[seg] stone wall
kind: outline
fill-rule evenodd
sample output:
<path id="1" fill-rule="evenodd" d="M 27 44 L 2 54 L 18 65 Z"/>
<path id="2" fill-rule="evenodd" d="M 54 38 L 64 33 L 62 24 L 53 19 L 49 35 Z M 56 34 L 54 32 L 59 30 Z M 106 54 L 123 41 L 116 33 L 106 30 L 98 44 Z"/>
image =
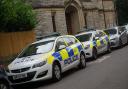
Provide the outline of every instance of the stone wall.
<path id="1" fill-rule="evenodd" d="M 76 7 L 78 11 L 79 22 L 80 26 L 79 25 L 80 30 L 85 24 L 85 20 L 87 20 L 86 21 L 87 27 L 93 27 L 99 29 L 105 28 L 105 24 L 106 22 L 106 26 L 109 27 L 114 26 L 116 23 L 116 18 L 114 10 L 114 5 L 112 1 L 110 0 L 106 0 L 102 2 L 102 0 L 92 0 L 91 2 L 87 2 L 83 0 L 81 3 L 83 7 L 79 6 L 78 5 L 80 4 L 75 4 L 71 3 Z M 38 23 L 39 22 L 36 28 L 36 32 L 38 36 L 45 34 L 47 34 L 53 32 L 53 27 L 52 16 L 52 12 L 55 12 L 55 19 L 56 31 L 61 33 L 62 34 L 67 34 L 67 30 L 66 21 L 65 12 L 64 1 L 67 1 L 68 3 L 68 0 L 38 0 L 38 3 L 37 0 L 35 5 L 40 6 L 34 10 L 37 12 Z M 85 18 L 84 20 L 84 14 L 86 14 L 86 19 Z M 61 7 L 58 7 L 56 6 L 60 6 Z M 41 4 L 42 3 L 44 4 Z M 70 7 L 70 4 L 69 5 Z"/>
<path id="2" fill-rule="evenodd" d="M 38 24 L 36 28 L 35 27 L 36 33 L 39 37 L 40 36 L 44 34 L 49 34 L 47 33 L 53 32 L 53 27 L 52 23 L 51 12 L 49 10 L 41 9 L 37 9 L 35 10 L 37 13 Z"/>
<path id="3" fill-rule="evenodd" d="M 46 8 L 48 9 L 35 9 L 35 10 L 37 14 L 38 24 L 36 28 L 35 28 L 36 30 L 36 34 L 39 36 L 45 35 L 50 33 L 54 32 L 53 28 L 52 17 L 52 12 L 56 13 L 55 14 L 55 19 L 56 31 L 61 33 L 62 34 L 67 34 L 67 29 L 66 24 L 65 13 L 64 9 L 59 8 L 61 9 L 51 8 L 53 9 Z"/>
<path id="4" fill-rule="evenodd" d="M 89 10 L 84 12 L 86 12 L 86 15 L 87 27 L 92 28 L 99 28 L 100 26 L 99 18 L 99 14 L 97 10 Z"/>
<path id="5" fill-rule="evenodd" d="M 108 28 L 112 27 L 116 25 L 115 16 L 114 12 L 110 11 L 106 12 L 105 11 L 105 16 L 107 28 Z"/>
<path id="6" fill-rule="evenodd" d="M 61 33 L 62 34 L 67 34 L 67 29 L 66 22 L 65 13 L 64 9 L 62 10 L 56 11 L 55 20 L 56 24 L 56 28 L 57 32 Z"/>

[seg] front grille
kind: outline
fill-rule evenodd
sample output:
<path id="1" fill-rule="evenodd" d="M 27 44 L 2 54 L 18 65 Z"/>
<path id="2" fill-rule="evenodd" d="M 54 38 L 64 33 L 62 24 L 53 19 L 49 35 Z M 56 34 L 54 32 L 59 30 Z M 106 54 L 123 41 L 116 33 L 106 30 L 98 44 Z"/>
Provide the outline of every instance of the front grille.
<path id="1" fill-rule="evenodd" d="M 27 67 L 25 68 L 13 70 L 11 70 L 11 73 L 21 73 L 29 70 L 30 68 L 31 67 Z"/>
<path id="2" fill-rule="evenodd" d="M 116 44 L 113 42 L 111 42 L 111 46 L 114 46 Z"/>
<path id="3" fill-rule="evenodd" d="M 27 73 L 27 77 L 25 78 L 18 79 L 14 80 L 13 77 L 14 76 L 10 76 L 8 77 L 11 82 L 14 83 L 20 83 L 29 81 L 33 79 L 36 73 L 36 71 L 32 72 Z"/>

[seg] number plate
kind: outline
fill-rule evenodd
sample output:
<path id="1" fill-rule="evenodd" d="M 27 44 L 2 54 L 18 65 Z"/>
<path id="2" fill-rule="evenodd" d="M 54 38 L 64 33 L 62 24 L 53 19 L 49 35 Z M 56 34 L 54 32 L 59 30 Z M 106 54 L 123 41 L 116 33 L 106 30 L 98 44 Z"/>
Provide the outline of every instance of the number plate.
<path id="1" fill-rule="evenodd" d="M 14 75 L 13 78 L 14 80 L 19 79 L 26 78 L 27 76 L 27 74 L 21 74 L 17 75 Z"/>

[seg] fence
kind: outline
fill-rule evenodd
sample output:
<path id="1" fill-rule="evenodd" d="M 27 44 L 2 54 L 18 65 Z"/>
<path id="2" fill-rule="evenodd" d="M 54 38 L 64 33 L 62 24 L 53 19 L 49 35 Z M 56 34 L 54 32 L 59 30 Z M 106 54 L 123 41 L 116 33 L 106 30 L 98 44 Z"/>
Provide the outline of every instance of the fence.
<path id="1" fill-rule="evenodd" d="M 35 41 L 35 36 L 34 31 L 26 31 L 24 32 L 18 32 L 4 33 L 0 33 L 0 57 L 5 57 L 13 55 L 19 53 L 21 50 L 22 49 L 28 44 L 34 41 Z"/>

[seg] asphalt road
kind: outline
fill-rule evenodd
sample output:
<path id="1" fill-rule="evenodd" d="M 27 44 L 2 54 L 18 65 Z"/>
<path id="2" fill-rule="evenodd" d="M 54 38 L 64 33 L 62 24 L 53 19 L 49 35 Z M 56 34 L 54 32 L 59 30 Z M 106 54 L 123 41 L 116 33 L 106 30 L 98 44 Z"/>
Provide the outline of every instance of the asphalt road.
<path id="1" fill-rule="evenodd" d="M 113 50 L 113 52 L 109 54 L 107 54 L 100 56 L 97 60 L 91 61 L 87 63 L 87 68 L 82 70 L 77 70 L 79 69 L 75 68 L 63 74 L 63 76 L 62 80 L 56 83 L 50 81 L 50 80 L 34 83 L 27 84 L 16 86 L 15 89 L 128 89 L 128 46 L 127 46 L 120 49 Z"/>

